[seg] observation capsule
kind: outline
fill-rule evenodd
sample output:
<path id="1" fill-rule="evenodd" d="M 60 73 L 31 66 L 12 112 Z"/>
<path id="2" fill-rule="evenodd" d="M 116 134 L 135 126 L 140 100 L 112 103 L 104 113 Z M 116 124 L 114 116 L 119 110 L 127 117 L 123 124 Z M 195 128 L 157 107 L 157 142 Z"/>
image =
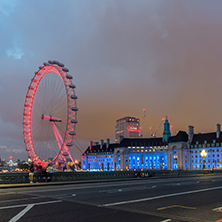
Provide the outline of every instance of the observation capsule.
<path id="1" fill-rule="evenodd" d="M 73 83 L 68 86 L 71 88 L 76 88 L 76 87 Z"/>
<path id="2" fill-rule="evenodd" d="M 71 107 L 71 110 L 74 111 L 78 111 L 78 108 L 76 107 Z"/>
<path id="3" fill-rule="evenodd" d="M 70 147 L 74 145 L 70 142 L 69 142 L 65 144 L 67 145 L 66 146 Z"/>
<path id="4" fill-rule="evenodd" d="M 76 135 L 77 134 L 73 131 L 71 131 L 68 133 L 72 136 Z"/>
<path id="5" fill-rule="evenodd" d="M 53 60 L 52 63 L 58 65 L 59 62 L 57 60 Z"/>
<path id="6" fill-rule="evenodd" d="M 58 66 L 63 67 L 64 67 L 64 64 L 60 62 L 59 61 Z"/>
<path id="7" fill-rule="evenodd" d="M 72 94 L 71 97 L 71 99 L 77 99 L 78 97 L 74 94 Z"/>
<path id="8" fill-rule="evenodd" d="M 72 119 L 71 122 L 71 123 L 76 124 L 78 121 L 76 119 Z"/>
<path id="9" fill-rule="evenodd" d="M 61 69 L 65 72 L 69 72 L 69 69 L 65 67 L 64 67 Z"/>
<path id="10" fill-rule="evenodd" d="M 73 79 L 73 77 L 72 76 L 67 74 L 66 77 L 68 79 Z"/>

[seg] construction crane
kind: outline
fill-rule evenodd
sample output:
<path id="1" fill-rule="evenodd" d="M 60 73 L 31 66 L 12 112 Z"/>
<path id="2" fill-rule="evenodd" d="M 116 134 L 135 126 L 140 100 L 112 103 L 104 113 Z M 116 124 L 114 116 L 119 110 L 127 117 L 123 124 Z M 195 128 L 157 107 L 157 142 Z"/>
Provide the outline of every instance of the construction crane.
<path id="1" fill-rule="evenodd" d="M 143 116 L 142 123 L 140 129 L 140 136 L 143 137 L 143 131 L 144 123 L 146 116 L 146 109 L 143 109 Z"/>
<path id="2" fill-rule="evenodd" d="M 169 118 L 168 116 L 169 125 L 170 123 L 170 128 L 171 136 L 174 136 L 175 135 L 173 130 L 173 126 L 172 126 Z"/>
<path id="3" fill-rule="evenodd" d="M 157 128 L 155 132 L 153 131 L 153 127 L 151 127 L 149 128 L 151 133 L 151 137 L 157 138 L 156 137 L 156 135 L 163 123 L 164 123 L 165 119 L 166 118 L 162 118 L 162 120 L 158 127 Z M 173 126 L 171 124 L 169 117 L 167 117 L 168 121 L 170 125 L 170 128 L 171 136 L 174 136 L 175 135 L 173 131 Z"/>
<path id="4" fill-rule="evenodd" d="M 156 135 L 163 123 L 164 123 L 165 119 L 166 118 L 162 118 L 162 120 L 158 127 L 157 128 L 155 132 L 153 132 L 153 127 L 150 127 L 151 137 L 157 138 L 156 137 Z"/>

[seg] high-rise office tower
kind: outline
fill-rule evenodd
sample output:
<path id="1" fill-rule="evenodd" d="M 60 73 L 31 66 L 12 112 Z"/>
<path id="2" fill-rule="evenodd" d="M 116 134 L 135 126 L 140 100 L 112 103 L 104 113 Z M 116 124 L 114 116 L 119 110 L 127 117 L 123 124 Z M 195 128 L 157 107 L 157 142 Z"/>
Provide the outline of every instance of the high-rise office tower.
<path id="1" fill-rule="evenodd" d="M 120 142 L 120 138 L 139 138 L 141 137 L 140 132 L 140 122 L 139 118 L 131 117 L 126 117 L 119 119 L 116 121 L 115 132 L 115 140 L 116 142 Z"/>

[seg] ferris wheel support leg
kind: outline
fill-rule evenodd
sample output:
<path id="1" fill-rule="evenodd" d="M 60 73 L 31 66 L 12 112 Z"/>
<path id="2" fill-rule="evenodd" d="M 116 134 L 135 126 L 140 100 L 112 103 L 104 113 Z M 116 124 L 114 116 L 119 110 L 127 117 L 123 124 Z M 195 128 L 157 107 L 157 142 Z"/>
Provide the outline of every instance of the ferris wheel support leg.
<path id="1" fill-rule="evenodd" d="M 50 122 L 52 123 L 53 130 L 58 144 L 61 151 L 61 144 L 63 144 L 63 140 L 54 122 Z M 74 161 L 66 145 L 63 146 L 65 147 L 68 154 L 72 162 L 74 163 Z M 65 160 L 65 159 L 63 156 L 64 160 Z"/>
<path id="2" fill-rule="evenodd" d="M 61 145 L 63 142 L 63 140 L 61 140 L 61 135 L 60 135 L 58 130 L 55 125 L 54 122 L 51 122 L 52 126 L 55 136 L 57 142 L 60 150 L 61 150 L 62 145 Z M 63 160 L 65 160 L 65 159 L 62 155 Z"/>

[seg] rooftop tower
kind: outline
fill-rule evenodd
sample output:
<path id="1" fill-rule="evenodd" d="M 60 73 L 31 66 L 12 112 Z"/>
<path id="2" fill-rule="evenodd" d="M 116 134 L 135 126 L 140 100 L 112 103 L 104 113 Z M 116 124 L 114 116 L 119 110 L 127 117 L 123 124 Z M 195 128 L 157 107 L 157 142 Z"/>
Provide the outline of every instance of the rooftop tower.
<path id="1" fill-rule="evenodd" d="M 167 142 L 170 136 L 171 136 L 170 127 L 170 126 L 167 116 L 166 117 L 164 125 L 163 140 L 163 142 Z"/>

